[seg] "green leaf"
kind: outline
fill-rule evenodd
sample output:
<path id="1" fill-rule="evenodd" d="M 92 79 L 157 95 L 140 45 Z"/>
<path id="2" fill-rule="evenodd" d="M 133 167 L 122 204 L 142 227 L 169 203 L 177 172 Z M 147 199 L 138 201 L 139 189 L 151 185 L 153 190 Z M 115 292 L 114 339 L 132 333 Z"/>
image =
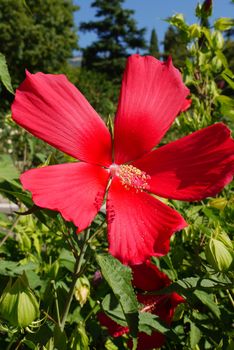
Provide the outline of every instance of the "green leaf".
<path id="1" fill-rule="evenodd" d="M 90 349 L 89 344 L 89 338 L 87 334 L 83 323 L 81 322 L 80 321 L 73 333 L 71 339 L 71 350 L 88 350 Z"/>
<path id="2" fill-rule="evenodd" d="M 67 269 L 71 272 L 75 271 L 74 270 L 75 259 L 72 253 L 69 251 L 65 249 L 62 249 L 58 260 L 59 260 L 59 264 L 61 267 L 65 267 Z"/>
<path id="3" fill-rule="evenodd" d="M 159 318 L 159 317 L 151 313 L 147 312 L 140 312 L 139 315 L 139 331 L 142 332 L 147 333 L 145 334 L 151 335 L 153 331 L 157 331 L 164 334 L 165 333 L 169 331 L 169 328 L 165 325 L 163 323 Z"/>
<path id="4" fill-rule="evenodd" d="M 219 18 L 219 19 L 215 21 L 214 26 L 216 30 L 225 31 L 232 28 L 234 25 L 234 20 L 230 18 L 222 17 L 224 18 Z"/>
<path id="5" fill-rule="evenodd" d="M 221 107 L 221 112 L 223 115 L 223 116 L 231 118 L 233 121 L 234 119 L 234 100 L 231 98 L 227 96 L 221 95 L 216 98 L 216 101 L 220 103 Z"/>
<path id="6" fill-rule="evenodd" d="M 158 316 L 148 312 L 140 312 L 139 315 L 139 331 L 147 334 L 150 335 L 155 331 L 159 332 L 166 335 L 172 339 L 174 343 L 178 343 L 180 342 L 178 337 L 174 331 L 173 331 L 166 325 L 162 322 Z"/>
<path id="7" fill-rule="evenodd" d="M 57 324 L 54 329 L 54 348 L 56 348 L 60 350 L 65 350 L 67 349 L 66 342 L 66 337 L 65 332 L 62 332 Z"/>
<path id="8" fill-rule="evenodd" d="M 215 53 L 218 58 L 222 63 L 225 68 L 228 68 L 228 62 L 226 56 L 221 52 L 223 51 L 217 50 Z"/>
<path id="9" fill-rule="evenodd" d="M 1 52 L 0 55 L 0 79 L 5 87 L 10 93 L 14 94 L 14 91 L 11 84 L 11 78 L 8 69 L 5 57 Z"/>
<path id="10" fill-rule="evenodd" d="M 219 308 L 214 301 L 211 295 L 205 292 L 206 291 L 197 290 L 195 292 L 194 290 L 194 295 L 196 295 L 196 296 L 202 303 L 208 307 L 217 318 L 220 318 L 220 313 L 221 315 Z"/>
<path id="11" fill-rule="evenodd" d="M 26 339 L 24 339 L 22 340 L 22 344 L 23 344 L 27 345 L 29 349 L 35 350 L 36 349 L 36 345 L 30 340 Z"/>
<path id="12" fill-rule="evenodd" d="M 223 79 L 227 82 L 232 89 L 234 89 L 234 74 L 229 69 L 225 69 L 222 73 L 221 75 Z"/>
<path id="13" fill-rule="evenodd" d="M 132 278 L 131 269 L 128 267 L 123 265 L 115 258 L 108 254 L 101 254 L 96 256 L 96 259 L 101 269 L 103 276 L 113 291 L 116 297 L 120 303 L 131 333 L 132 337 L 136 339 L 138 331 L 138 302 L 131 283 Z"/>
<path id="14" fill-rule="evenodd" d="M 11 182 L 10 181 L 19 177 L 19 173 L 18 171 L 13 164 L 11 157 L 8 155 L 0 155 L 0 182 L 5 181 Z"/>
<path id="15" fill-rule="evenodd" d="M 27 271 L 34 270 L 38 267 L 38 265 L 32 262 L 30 262 L 24 265 L 21 265 L 20 262 L 17 262 L 8 260 L 4 260 L 0 259 L 0 275 L 9 276 L 15 277 Z"/>
<path id="16" fill-rule="evenodd" d="M 200 330 L 194 323 L 190 321 L 190 345 L 191 349 L 194 349 L 195 347 L 199 342 L 201 338 L 202 334 Z"/>
<path id="17" fill-rule="evenodd" d="M 121 305 L 115 295 L 111 294 L 107 294 L 104 299 L 103 298 L 102 305 L 103 309 L 108 316 L 114 321 L 124 327 L 128 326 L 127 325 L 127 323 Z"/>

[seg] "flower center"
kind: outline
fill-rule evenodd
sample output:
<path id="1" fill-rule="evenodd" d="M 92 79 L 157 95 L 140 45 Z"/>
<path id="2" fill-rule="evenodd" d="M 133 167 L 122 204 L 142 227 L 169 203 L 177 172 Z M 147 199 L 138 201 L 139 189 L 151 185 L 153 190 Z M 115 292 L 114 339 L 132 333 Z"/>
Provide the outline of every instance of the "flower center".
<path id="1" fill-rule="evenodd" d="M 118 176 L 121 182 L 126 189 L 134 188 L 137 192 L 145 190 L 149 188 L 148 181 L 151 177 L 144 172 L 137 168 L 131 165 L 122 165 L 112 164 L 110 167 L 110 171 L 112 176 Z"/>

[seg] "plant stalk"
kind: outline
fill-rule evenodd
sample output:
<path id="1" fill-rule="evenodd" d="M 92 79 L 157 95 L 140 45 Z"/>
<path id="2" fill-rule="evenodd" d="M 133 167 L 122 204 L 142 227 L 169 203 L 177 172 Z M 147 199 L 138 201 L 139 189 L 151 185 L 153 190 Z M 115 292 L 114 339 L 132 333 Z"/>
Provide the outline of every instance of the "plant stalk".
<path id="1" fill-rule="evenodd" d="M 64 309 L 61 319 L 60 326 L 61 331 L 63 331 L 65 326 L 66 321 L 70 308 L 74 293 L 77 280 L 80 275 L 81 272 L 83 272 L 81 269 L 84 258 L 84 256 L 88 246 L 88 242 L 87 241 L 89 236 L 90 230 L 91 229 L 87 229 L 84 233 L 84 239 L 83 244 L 81 248 L 80 254 L 76 261 L 73 276 L 71 285 L 69 290 Z"/>

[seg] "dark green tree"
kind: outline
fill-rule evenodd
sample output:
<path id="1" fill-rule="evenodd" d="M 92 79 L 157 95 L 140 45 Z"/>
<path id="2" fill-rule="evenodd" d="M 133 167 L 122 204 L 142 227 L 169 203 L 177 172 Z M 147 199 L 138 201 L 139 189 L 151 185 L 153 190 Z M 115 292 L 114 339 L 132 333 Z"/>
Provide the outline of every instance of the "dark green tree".
<path id="1" fill-rule="evenodd" d="M 150 43 L 149 48 L 149 54 L 159 59 L 160 58 L 160 54 L 158 44 L 158 40 L 157 35 L 155 29 L 153 29 L 151 33 Z"/>
<path id="2" fill-rule="evenodd" d="M 188 55 L 188 51 L 186 46 L 186 42 L 183 37 L 183 33 L 177 28 L 175 28 L 171 26 L 169 26 L 165 34 L 164 40 L 163 45 L 164 43 L 164 52 L 163 56 L 165 61 L 169 57 L 167 56 L 172 56 L 173 62 L 175 66 L 179 67 L 183 67 L 185 63 L 185 60 Z"/>
<path id="3" fill-rule="evenodd" d="M 73 18 L 73 13 L 79 8 L 74 6 L 72 0 L 0 0 L 0 52 L 5 55 L 9 68 L 13 84 L 17 84 L 25 77 L 25 68 L 32 72 L 40 71 L 47 72 L 54 72 L 58 71 L 72 54 L 73 49 L 77 48 L 77 36 Z"/>
<path id="4" fill-rule="evenodd" d="M 111 1 L 105 0 L 97 0 L 92 2 L 91 6 L 97 9 L 96 16 L 97 20 L 88 22 L 81 23 L 80 28 L 81 31 L 91 31 L 95 32 L 97 36 L 97 40 L 89 46 L 83 50 L 83 66 L 89 69 L 93 69 L 97 71 L 106 73 L 109 78 L 118 79 L 120 78 L 125 64 L 125 59 L 133 50 L 137 51 L 146 47 L 144 38 L 145 28 L 139 29 L 138 30 L 136 22 L 132 17 L 134 13 L 134 10 L 124 9 L 121 7 L 125 0 L 115 0 Z"/>

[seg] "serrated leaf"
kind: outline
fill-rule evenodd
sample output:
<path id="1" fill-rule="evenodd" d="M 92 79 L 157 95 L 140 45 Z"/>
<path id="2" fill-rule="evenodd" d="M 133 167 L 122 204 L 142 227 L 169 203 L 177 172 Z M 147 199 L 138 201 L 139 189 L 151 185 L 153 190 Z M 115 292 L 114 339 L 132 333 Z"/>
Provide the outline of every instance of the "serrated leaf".
<path id="1" fill-rule="evenodd" d="M 0 79 L 5 87 L 10 93 L 14 94 L 14 91 L 11 84 L 11 78 L 8 69 L 5 57 L 1 52 L 0 55 Z"/>
<path id="2" fill-rule="evenodd" d="M 115 258 L 108 254 L 100 254 L 95 257 L 101 269 L 103 276 L 113 291 L 113 292 L 120 303 L 132 336 L 132 337 L 136 339 L 138 331 L 138 302 L 131 283 L 132 279 L 131 269 L 128 267 L 123 265 Z"/>
<path id="3" fill-rule="evenodd" d="M 174 342 L 175 343 L 179 343 L 179 339 L 175 332 L 170 329 L 158 316 L 151 313 L 145 312 L 140 312 L 139 315 L 139 332 L 143 332 L 151 336 L 152 332 L 159 332 L 166 335 L 171 338 Z"/>
<path id="4" fill-rule="evenodd" d="M 147 312 L 140 312 L 139 315 L 139 331 L 142 332 L 147 333 L 145 334 L 151 335 L 153 331 L 157 331 L 161 333 L 165 333 L 168 332 L 169 328 L 165 325 L 163 323 L 159 318 L 159 317 L 151 313 Z"/>
<path id="5" fill-rule="evenodd" d="M 103 298 L 102 305 L 103 309 L 108 316 L 114 321 L 124 327 L 128 326 L 127 325 L 127 324 L 123 310 L 118 300 L 115 296 L 114 294 L 107 294 L 104 299 Z"/>

